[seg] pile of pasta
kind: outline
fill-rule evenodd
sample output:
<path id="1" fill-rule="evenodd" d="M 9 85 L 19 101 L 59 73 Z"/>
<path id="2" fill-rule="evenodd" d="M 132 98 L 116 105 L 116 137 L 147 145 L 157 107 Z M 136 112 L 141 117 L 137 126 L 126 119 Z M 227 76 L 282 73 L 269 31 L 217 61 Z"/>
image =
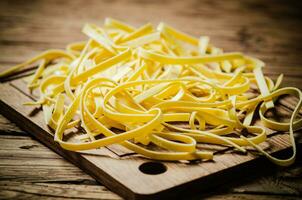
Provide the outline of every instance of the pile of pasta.
<path id="1" fill-rule="evenodd" d="M 40 98 L 35 102 L 29 102 L 25 105 L 41 105 L 47 125 L 55 131 L 54 140 L 67 150 L 78 151 L 94 149 L 114 144 L 119 144 L 143 156 L 157 160 L 180 160 L 213 159 L 213 153 L 196 147 L 201 143 L 223 145 L 245 153 L 248 146 L 253 147 L 275 163 L 284 166 L 292 164 L 296 156 L 296 148 L 293 131 L 302 126 L 302 121 L 297 115 L 302 106 L 300 90 L 293 87 L 279 88 L 283 75 L 279 76 L 276 82 L 263 74 L 262 69 L 265 64 L 258 59 L 236 52 L 224 53 L 222 49 L 211 44 L 207 35 L 197 38 L 184 33 L 162 22 L 156 27 L 149 23 L 138 28 L 108 17 L 102 27 L 92 24 L 86 24 L 82 31 L 88 37 L 87 41 L 73 43 L 68 45 L 65 50 L 49 50 L 0 74 L 0 77 L 5 77 L 13 74 L 34 63 L 39 62 L 38 68 L 29 80 L 28 87 L 32 90 L 39 90 Z M 288 131 L 294 153 L 288 159 L 279 159 L 269 154 L 258 145 L 268 140 L 265 127 L 278 131 Z M 299 100 L 288 122 L 278 122 L 266 117 L 265 113 L 274 107 L 275 102 L 280 95 L 296 95 Z M 64 138 L 66 131 L 76 127 L 83 131 L 75 141 L 69 141 Z M 253 118 L 257 111 L 263 126 L 254 125 Z"/>

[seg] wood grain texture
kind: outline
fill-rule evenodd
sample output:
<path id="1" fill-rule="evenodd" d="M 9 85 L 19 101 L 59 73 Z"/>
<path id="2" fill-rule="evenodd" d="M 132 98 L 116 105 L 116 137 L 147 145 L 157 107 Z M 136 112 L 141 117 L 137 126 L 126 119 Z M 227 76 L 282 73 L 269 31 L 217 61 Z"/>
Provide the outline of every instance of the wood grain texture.
<path id="1" fill-rule="evenodd" d="M 300 56 L 302 52 L 301 45 L 301 1 L 251 1 L 200 1 L 196 0 L 178 1 L 167 0 L 155 1 L 86 1 L 82 0 L 68 1 L 31 1 L 1 0 L 0 5 L 0 69 L 21 62 L 42 51 L 51 48 L 63 48 L 67 43 L 86 38 L 80 32 L 82 25 L 86 22 L 101 24 L 104 18 L 109 16 L 124 20 L 138 26 L 149 21 L 153 23 L 164 21 L 184 31 L 197 36 L 201 34 L 210 36 L 212 41 L 217 45 L 229 51 L 242 51 L 246 53 L 263 59 L 267 64 L 265 73 L 275 78 L 281 73 L 285 74 L 284 86 L 293 86 L 301 88 L 302 78 L 301 61 Z M 14 144 L 20 137 L 24 139 L 21 150 L 18 145 L 0 148 L 1 161 L 0 178 L 1 185 L 12 185 L 8 187 L 0 187 L 0 197 L 15 199 L 40 199 L 42 194 L 43 199 L 71 198 L 76 199 L 93 199 L 98 197 L 102 199 L 116 199 L 121 198 L 108 191 L 102 192 L 103 187 L 94 181 L 93 185 L 102 188 L 97 191 L 92 187 L 85 187 L 92 184 L 93 179 L 59 157 L 28 136 L 2 117 L 0 117 L 0 132 L 1 144 L 9 143 Z M 204 197 L 198 195 L 193 199 L 298 199 L 301 194 L 301 162 L 291 168 L 279 171 L 264 178 L 256 179 L 253 183 L 240 181 L 239 184 L 244 184 L 243 188 L 235 186 L 230 189 L 214 191 Z M 57 194 L 61 192 L 53 192 L 53 197 L 38 185 L 29 183 L 32 179 L 49 182 L 45 186 L 53 189 L 52 184 L 69 184 L 81 191 L 78 187 L 83 186 L 90 195 L 85 197 L 75 193 L 69 189 L 64 190 L 64 196 Z M 46 149 L 39 154 L 34 151 L 42 148 Z M 37 173 L 28 173 L 29 169 Z M 43 166 L 37 165 L 41 160 Z M 39 156 L 45 157 L 44 162 Z M 106 193 L 110 196 L 101 196 Z M 64 173 L 59 173 L 61 168 Z M 18 155 L 15 159 L 12 155 Z M 11 176 L 5 177 L 6 173 Z M 294 102 L 287 105 L 292 106 Z M 91 194 L 95 191 L 95 196 Z"/>
<path id="2" fill-rule="evenodd" d="M 0 192 L 0 198 L 7 199 L 58 199 L 62 198 L 83 199 L 119 199 L 121 198 L 106 189 L 76 167 L 66 161 L 43 145 L 27 136 L 1 135 L 1 144 L 7 144 L 1 148 L 0 155 Z M 299 158 L 294 166 L 281 170 L 274 166 L 270 166 L 270 172 L 260 178 L 255 179 L 254 177 L 235 182 L 230 186 L 229 184 L 211 191 L 205 195 L 198 194 L 189 199 L 251 199 L 255 198 L 266 199 L 298 199 L 298 196 L 302 194 L 301 188 L 302 184 L 301 178 L 302 170 L 302 162 Z M 74 192 L 79 190 L 82 191 L 83 187 L 88 195 L 83 197 L 83 194 Z M 58 185 L 62 190 L 54 190 Z M 24 146 L 32 147 L 24 149 Z M 72 189 L 64 189 L 70 187 Z"/>

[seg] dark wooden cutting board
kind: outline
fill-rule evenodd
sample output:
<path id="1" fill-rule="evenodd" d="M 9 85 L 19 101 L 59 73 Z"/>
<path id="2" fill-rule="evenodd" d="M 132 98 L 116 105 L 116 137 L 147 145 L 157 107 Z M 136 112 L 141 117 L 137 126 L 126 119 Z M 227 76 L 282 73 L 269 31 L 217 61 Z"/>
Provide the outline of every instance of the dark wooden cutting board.
<path id="1" fill-rule="evenodd" d="M 208 188 L 222 184 L 233 179 L 247 174 L 268 162 L 251 150 L 248 154 L 244 155 L 239 153 L 228 147 L 223 147 L 215 145 L 201 145 L 200 147 L 214 152 L 215 156 L 213 161 L 190 162 L 156 162 L 138 155 L 118 145 L 114 145 L 96 150 L 83 152 L 73 152 L 62 149 L 53 139 L 53 134 L 44 123 L 42 111 L 37 108 L 22 105 L 26 102 L 32 101 L 36 98 L 34 94 L 30 94 L 23 79 L 19 79 L 12 81 L 0 84 L 1 99 L 0 104 L 1 113 L 44 144 L 80 168 L 113 191 L 128 199 L 162 199 L 182 193 L 200 192 Z M 285 152 L 291 146 L 288 139 L 288 134 L 280 132 L 276 133 L 268 129 L 268 140 L 262 145 L 271 153 Z M 280 105 L 277 109 L 285 115 L 289 113 L 288 105 L 294 105 L 288 100 L 283 100 L 284 106 Z"/>

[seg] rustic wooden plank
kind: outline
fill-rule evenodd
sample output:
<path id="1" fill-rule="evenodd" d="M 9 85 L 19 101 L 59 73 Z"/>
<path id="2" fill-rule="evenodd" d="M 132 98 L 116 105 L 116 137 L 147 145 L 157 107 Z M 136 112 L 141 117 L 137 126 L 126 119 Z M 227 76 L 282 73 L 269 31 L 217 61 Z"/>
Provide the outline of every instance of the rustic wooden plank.
<path id="1" fill-rule="evenodd" d="M 122 198 L 109 191 L 103 186 L 99 185 L 95 180 L 70 163 L 65 161 L 59 156 L 37 141 L 27 136 L 17 136 L 13 135 L 0 135 L 1 148 L 0 153 L 0 197 L 6 199 L 40 199 L 42 194 L 45 198 L 56 199 L 64 198 L 83 199 L 120 199 Z"/>
<path id="2" fill-rule="evenodd" d="M 23 135 L 27 135 L 26 133 L 16 126 L 17 125 L 7 119 L 2 115 L 0 113 L 0 132 L 1 136 L 3 134 L 8 134 Z"/>
<path id="3" fill-rule="evenodd" d="M 42 194 L 47 197 L 52 197 L 53 199 L 62 198 L 93 199 L 99 199 L 118 200 L 122 198 L 117 195 L 113 193 L 108 192 L 107 188 L 96 185 L 87 185 L 67 184 L 61 183 L 63 184 L 51 183 L 53 184 L 41 183 L 22 183 L 22 187 L 20 189 L 20 183 L 11 181 L 0 181 L 0 196 L 11 197 L 13 200 L 21 196 L 22 198 L 27 197 L 32 197 L 36 198 Z M 28 194 L 26 195 L 20 195 L 20 193 Z"/>
<path id="4" fill-rule="evenodd" d="M 79 169 L 70 163 L 64 160 L 58 155 L 51 151 L 46 147 L 37 141 L 29 137 L 10 135 L 12 136 L 5 135 L 1 135 L 0 138 L 2 146 L 0 153 L 1 160 L 0 167 L 0 180 L 24 181 L 33 182 L 58 182 L 62 181 L 71 182 L 82 182 L 97 183 L 91 177 L 85 174 Z M 32 173 L 32 169 L 37 172 L 39 173 Z"/>
<path id="5" fill-rule="evenodd" d="M 80 199 L 84 198 L 82 193 L 76 193 L 73 191 L 80 191 L 85 188 L 86 199 L 95 199 L 97 195 L 99 198 L 106 199 L 104 194 L 111 195 L 113 194 L 96 183 L 93 179 L 71 164 L 62 159 L 56 154 L 50 151 L 44 146 L 35 140 L 25 137 L 0 136 L 1 144 L 6 144 L 0 152 L 0 160 L 8 160 L 11 155 L 15 155 L 13 162 L 8 162 L 0 163 L 0 195 L 6 199 L 24 199 L 29 198 L 34 199 L 41 198 L 40 195 L 44 198 L 56 199 L 62 196 L 61 191 L 56 189 L 57 186 L 61 187 L 64 192 L 64 197 Z M 261 195 L 267 194 L 272 198 L 276 198 L 276 195 L 287 195 L 289 199 L 301 194 L 302 183 L 300 179 L 302 160 L 298 159 L 295 165 L 282 171 L 272 165 L 269 174 L 259 179 L 248 178 L 247 180 L 242 179 L 241 183 L 231 187 L 225 185 L 226 189 L 222 187 L 215 189 L 215 193 L 206 198 L 214 199 L 218 199 L 222 197 L 234 196 L 248 196 L 252 194 L 257 194 L 264 199 Z M 30 146 L 34 145 L 33 148 L 19 150 L 22 144 Z M 203 193 L 200 193 L 192 199 L 204 199 L 204 197 L 197 198 Z M 40 159 L 34 149 L 39 149 Z M 46 162 L 52 164 L 42 165 Z M 115 195 L 113 199 L 119 199 Z M 41 189 L 42 186 L 48 190 Z M 49 196 L 51 190 L 53 195 Z M 217 192 L 224 194 L 222 195 L 217 194 Z M 72 186 L 72 189 L 66 189 Z M 27 161 L 25 165 L 23 161 Z M 67 183 L 68 187 L 64 187 Z M 54 161 L 55 157 L 58 160 Z M 29 159 L 33 162 L 28 162 Z M 39 161 L 37 164 L 37 158 Z M 35 171 L 35 173 L 30 172 Z"/>

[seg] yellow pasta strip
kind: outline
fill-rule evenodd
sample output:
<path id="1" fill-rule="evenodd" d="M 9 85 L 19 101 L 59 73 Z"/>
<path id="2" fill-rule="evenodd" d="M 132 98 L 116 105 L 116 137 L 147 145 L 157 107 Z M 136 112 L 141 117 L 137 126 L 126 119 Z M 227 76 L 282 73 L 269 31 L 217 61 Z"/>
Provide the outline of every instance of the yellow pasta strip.
<path id="1" fill-rule="evenodd" d="M 163 148 L 165 148 L 169 150 L 184 152 L 195 152 L 196 150 L 196 141 L 192 138 L 184 135 L 172 133 L 152 133 L 154 134 L 150 134 L 150 138 L 151 142 Z M 173 141 L 180 141 L 184 143 L 177 143 Z"/>
<path id="2" fill-rule="evenodd" d="M 46 61 L 47 60 L 43 59 L 40 64 L 34 75 L 31 80 L 28 84 L 28 88 L 32 89 L 36 83 L 38 79 L 42 74 L 45 68 L 46 62 Z"/>
<path id="3" fill-rule="evenodd" d="M 193 45 L 198 46 L 199 42 L 198 39 L 191 36 L 175 29 L 170 26 L 167 25 L 163 23 L 160 23 L 157 28 L 160 31 L 165 31 L 172 35 L 178 39 L 182 40 L 183 41 L 187 42 Z"/>
<path id="4" fill-rule="evenodd" d="M 50 60 L 61 57 L 69 59 L 74 59 L 74 57 L 73 55 L 61 50 L 48 50 L 39 55 L 36 56 L 31 59 L 30 59 L 23 63 L 17 65 L 8 69 L 3 72 L 0 73 L 0 78 L 8 76 L 18 71 L 26 66 L 31 64 L 39 60 L 43 59 Z"/>
<path id="5" fill-rule="evenodd" d="M 122 44 L 123 45 L 124 45 L 128 47 L 134 48 L 145 45 L 146 44 L 153 42 L 160 39 L 160 33 L 152 33 L 147 35 L 146 35 L 129 41 Z"/>
<path id="6" fill-rule="evenodd" d="M 123 60 L 128 59 L 131 55 L 131 50 L 129 49 L 125 51 L 103 62 L 95 66 L 80 74 L 74 77 L 72 81 L 75 83 L 87 80 L 90 77 L 98 73 L 103 71 L 116 64 L 123 61 Z"/>
<path id="7" fill-rule="evenodd" d="M 199 43 L 199 53 L 202 55 L 206 54 L 206 52 L 209 42 L 209 37 L 205 36 L 201 37 L 200 36 Z"/>
<path id="8" fill-rule="evenodd" d="M 243 55 L 240 53 L 227 53 L 219 55 L 211 55 L 196 57 L 174 57 L 163 55 L 149 51 L 145 50 L 141 48 L 139 51 L 138 55 L 146 59 L 147 59 L 159 62 L 165 64 L 178 64 L 182 65 L 187 64 L 199 64 L 213 62 L 217 61 L 230 60 L 243 58 Z"/>
<path id="9" fill-rule="evenodd" d="M 120 29 L 127 32 L 131 32 L 135 31 L 135 28 L 129 25 L 115 19 L 110 18 L 106 18 L 105 21 L 104 25 L 107 27 L 111 27 Z"/>
<path id="10" fill-rule="evenodd" d="M 256 67 L 254 70 L 256 81 L 257 79 L 257 83 L 259 87 L 260 91 L 263 96 L 266 96 L 270 94 L 269 89 L 265 81 L 262 71 L 261 67 Z M 274 105 L 272 101 L 269 101 L 264 104 L 269 108 L 275 107 L 274 106 Z"/>
<path id="11" fill-rule="evenodd" d="M 141 27 L 129 34 L 120 41 L 122 43 L 124 43 L 132 40 L 142 36 L 146 34 L 151 33 L 153 30 L 153 28 L 152 24 L 149 23 Z"/>
<path id="12" fill-rule="evenodd" d="M 90 24 L 86 24 L 83 29 L 83 32 L 88 36 L 96 41 L 100 44 L 107 50 L 114 54 L 117 52 L 114 50 L 112 41 L 107 37 L 104 31 L 100 28 L 94 25 Z"/>

